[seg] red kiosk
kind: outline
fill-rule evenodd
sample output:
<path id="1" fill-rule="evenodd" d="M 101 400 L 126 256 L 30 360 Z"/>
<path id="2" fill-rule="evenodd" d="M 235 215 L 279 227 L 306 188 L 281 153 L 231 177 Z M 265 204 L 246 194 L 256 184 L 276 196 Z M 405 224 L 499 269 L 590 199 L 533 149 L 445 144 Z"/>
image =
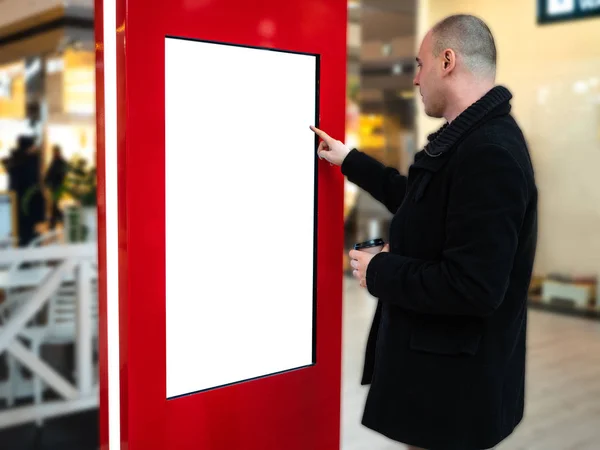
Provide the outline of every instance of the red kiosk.
<path id="1" fill-rule="evenodd" d="M 346 37 L 347 4 L 345 0 L 260 1 L 255 3 L 239 0 L 96 0 L 100 309 L 101 448 L 113 450 L 331 450 L 339 447 L 340 407 L 343 216 L 343 178 L 338 169 L 316 159 L 316 140 L 308 128 L 313 123 L 335 136 L 343 136 L 345 111 Z"/>

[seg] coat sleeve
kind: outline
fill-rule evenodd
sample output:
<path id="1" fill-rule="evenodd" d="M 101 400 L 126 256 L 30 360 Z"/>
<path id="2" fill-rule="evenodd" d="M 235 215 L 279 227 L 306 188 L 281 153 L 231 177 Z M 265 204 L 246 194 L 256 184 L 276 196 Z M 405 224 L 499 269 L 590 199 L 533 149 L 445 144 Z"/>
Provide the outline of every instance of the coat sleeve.
<path id="1" fill-rule="evenodd" d="M 341 167 L 342 173 L 348 177 L 349 181 L 353 182 L 366 191 L 374 198 L 383 204 L 390 212 L 395 213 L 399 207 L 403 200 L 406 192 L 407 178 L 399 173 L 396 169 L 385 166 L 373 158 L 355 149 L 348 154 Z"/>
<path id="2" fill-rule="evenodd" d="M 505 295 L 519 241 L 519 235 L 529 202 L 528 181 L 521 167 L 508 150 L 498 146 L 486 145 L 467 150 L 454 175 L 454 179 L 450 187 L 448 208 L 445 226 L 446 238 L 440 260 L 426 261 L 389 253 L 377 254 L 367 268 L 367 286 L 370 293 L 383 301 L 424 314 L 489 316 L 499 307 Z"/>

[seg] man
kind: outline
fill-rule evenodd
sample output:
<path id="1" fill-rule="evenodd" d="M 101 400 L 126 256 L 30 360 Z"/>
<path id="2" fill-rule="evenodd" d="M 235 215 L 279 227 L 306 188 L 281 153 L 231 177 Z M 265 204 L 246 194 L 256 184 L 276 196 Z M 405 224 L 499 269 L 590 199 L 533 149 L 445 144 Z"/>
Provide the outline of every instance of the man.
<path id="1" fill-rule="evenodd" d="M 524 137 L 510 113 L 510 91 L 495 84 L 496 48 L 491 32 L 480 19 L 467 15 L 456 15 L 441 21 L 424 37 L 417 60 L 419 68 L 413 83 L 419 87 L 426 114 L 447 120 L 445 125 L 430 137 L 426 147 L 416 155 L 407 178 L 312 127 L 323 140 L 319 147 L 318 156 L 342 167 L 342 172 L 395 213 L 390 228 L 389 250 L 373 256 L 356 250 L 349 253 L 355 277 L 379 300 L 367 346 L 363 384 L 371 384 L 362 424 L 392 439 L 414 447 L 438 450 L 476 450 L 492 448 L 509 435 L 522 420 L 524 405 L 527 297 L 536 247 L 537 190 L 532 166 Z"/>
<path id="2" fill-rule="evenodd" d="M 17 147 L 11 152 L 10 156 L 1 161 L 9 176 L 9 190 L 16 193 L 18 206 L 17 215 L 19 242 L 20 247 L 27 246 L 37 235 L 37 228 L 45 221 L 45 199 L 40 188 L 41 184 L 40 168 L 41 162 L 41 153 L 39 147 L 35 145 L 35 139 L 31 136 L 22 135 L 18 137 Z"/>
<path id="3" fill-rule="evenodd" d="M 61 146 L 55 145 L 53 147 L 53 158 L 46 174 L 44 182 L 51 194 L 52 208 L 50 220 L 50 228 L 55 229 L 58 223 L 63 221 L 63 214 L 58 205 L 62 191 L 63 185 L 68 169 L 68 165 L 62 154 Z"/>

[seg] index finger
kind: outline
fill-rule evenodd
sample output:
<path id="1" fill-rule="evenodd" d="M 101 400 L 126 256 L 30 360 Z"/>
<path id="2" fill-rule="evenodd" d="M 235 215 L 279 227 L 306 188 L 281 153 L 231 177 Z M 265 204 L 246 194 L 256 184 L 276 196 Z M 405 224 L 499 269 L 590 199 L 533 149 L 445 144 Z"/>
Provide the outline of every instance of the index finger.
<path id="1" fill-rule="evenodd" d="M 317 134 L 320 138 L 326 142 L 329 142 L 333 140 L 327 133 L 320 129 L 313 126 L 310 126 L 310 129 Z"/>

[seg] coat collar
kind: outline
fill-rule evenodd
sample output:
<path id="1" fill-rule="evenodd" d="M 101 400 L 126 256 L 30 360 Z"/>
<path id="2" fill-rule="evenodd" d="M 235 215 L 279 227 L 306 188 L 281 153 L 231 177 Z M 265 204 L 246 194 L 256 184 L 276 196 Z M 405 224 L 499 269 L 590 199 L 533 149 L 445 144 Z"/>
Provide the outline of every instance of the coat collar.
<path id="1" fill-rule="evenodd" d="M 496 86 L 489 91 L 480 99 L 465 110 L 453 122 L 444 124 L 438 131 L 428 136 L 428 142 L 424 148 L 415 155 L 414 168 L 421 168 L 435 172 L 441 168 L 447 161 L 452 149 L 477 126 L 496 117 L 509 114 L 511 109 L 509 101 L 513 97 L 509 90 L 502 86 Z"/>

